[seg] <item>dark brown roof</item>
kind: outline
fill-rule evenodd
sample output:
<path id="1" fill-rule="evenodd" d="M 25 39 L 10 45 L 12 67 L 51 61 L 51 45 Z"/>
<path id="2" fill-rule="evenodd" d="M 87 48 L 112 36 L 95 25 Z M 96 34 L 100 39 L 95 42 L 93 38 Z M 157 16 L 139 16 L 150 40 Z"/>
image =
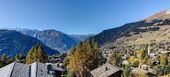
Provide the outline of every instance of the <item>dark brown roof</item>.
<path id="1" fill-rule="evenodd" d="M 107 63 L 103 65 L 98 68 L 95 69 L 90 72 L 94 77 L 106 77 L 110 76 L 119 71 L 122 71 L 122 69 L 116 66 L 114 66 L 108 63 Z"/>

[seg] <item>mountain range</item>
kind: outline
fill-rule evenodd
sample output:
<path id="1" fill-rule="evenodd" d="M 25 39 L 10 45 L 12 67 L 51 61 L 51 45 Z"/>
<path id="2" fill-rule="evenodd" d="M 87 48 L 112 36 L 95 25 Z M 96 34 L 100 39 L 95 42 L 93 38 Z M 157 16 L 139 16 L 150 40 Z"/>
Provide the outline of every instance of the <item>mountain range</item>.
<path id="1" fill-rule="evenodd" d="M 71 47 L 76 47 L 79 41 L 83 41 L 87 38 L 89 38 L 85 35 L 69 35 L 59 31 L 53 29 L 45 30 L 39 30 L 25 29 L 15 28 L 13 29 L 0 29 L 0 56 L 4 53 L 8 55 L 9 57 L 13 57 L 17 54 L 21 53 L 25 55 L 27 55 L 28 52 L 30 48 L 34 46 L 39 43 L 42 44 L 47 54 L 51 55 L 56 54 L 68 52 Z"/>
<path id="2" fill-rule="evenodd" d="M 90 40 L 94 39 L 98 44 L 104 48 L 107 46 L 110 48 L 121 46 L 138 45 L 153 43 L 153 42 L 158 44 L 162 43 L 166 43 L 170 41 L 170 10 L 166 10 L 161 12 L 147 18 L 143 20 L 135 22 L 125 24 L 119 27 L 114 28 L 105 30 L 98 34 L 94 35 L 77 35 L 73 34 L 73 35 L 66 34 L 62 32 L 52 29 L 46 30 L 42 30 L 22 29 L 4 30 L 0 30 L 0 54 L 5 53 L 9 55 L 9 56 L 13 56 L 17 53 L 23 52 L 22 53 L 26 54 L 30 48 L 38 43 L 42 43 L 45 48 L 48 54 L 50 54 L 68 52 L 71 47 L 76 47 L 79 41 L 83 41 L 87 39 L 91 39 Z"/>
<path id="3" fill-rule="evenodd" d="M 41 44 L 48 55 L 57 54 L 59 54 L 59 51 L 55 50 L 52 49 L 47 46 L 39 40 L 33 37 L 26 35 L 23 34 L 19 32 L 12 30 L 2 30 L 1 28 L 0 33 L 0 55 L 4 54 L 4 53 L 10 57 L 14 57 L 16 54 L 20 54 L 21 53 L 25 55 L 27 55 L 28 51 L 34 46 L 38 44 Z"/>
<path id="4" fill-rule="evenodd" d="M 51 48 L 55 50 L 60 51 L 60 53 L 63 53 L 68 52 L 71 47 L 76 47 L 79 41 L 83 41 L 89 37 L 89 36 L 93 36 L 91 35 L 87 35 L 73 34 L 75 35 L 70 34 L 66 34 L 60 31 L 55 30 L 53 29 L 43 30 L 39 30 L 25 29 L 15 28 L 11 30 L 15 30 L 25 35 L 28 35 L 38 39 L 44 43 L 46 45 Z"/>
<path id="5" fill-rule="evenodd" d="M 170 42 L 170 10 L 167 10 L 160 12 L 143 20 L 135 22 L 129 23 L 126 24 L 119 27 L 114 28 L 102 31 L 102 32 L 90 38 L 91 39 L 95 39 L 98 43 L 99 44 L 105 48 L 107 45 L 108 49 L 110 48 L 114 48 L 120 46 L 127 46 L 140 45 L 154 43 L 158 44 L 162 43 L 166 43 Z"/>
<path id="6" fill-rule="evenodd" d="M 66 34 L 59 31 L 53 30 L 42 30 L 44 31 L 39 31 L 34 37 L 40 40 L 45 44 L 51 48 L 56 50 L 61 51 L 61 53 L 69 51 L 70 48 L 72 47 L 76 47 L 79 41 L 78 39 L 70 37 L 70 36 Z"/>

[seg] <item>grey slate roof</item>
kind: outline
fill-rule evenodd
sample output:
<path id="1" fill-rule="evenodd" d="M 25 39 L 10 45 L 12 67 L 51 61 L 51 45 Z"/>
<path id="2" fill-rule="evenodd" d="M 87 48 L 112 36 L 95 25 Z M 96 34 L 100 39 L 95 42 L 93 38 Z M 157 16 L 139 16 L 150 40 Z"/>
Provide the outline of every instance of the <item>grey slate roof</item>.
<path id="1" fill-rule="evenodd" d="M 53 75 L 47 74 L 47 65 L 42 63 L 38 63 L 37 66 L 38 66 L 36 72 L 37 70 L 36 74 L 37 72 L 36 76 L 37 75 L 36 77 L 53 77 Z"/>
<path id="2" fill-rule="evenodd" d="M 34 63 L 29 65 L 24 64 L 15 62 L 12 63 L 4 67 L 0 68 L 0 77 L 53 77 L 53 76 L 52 74 L 48 74 L 47 71 L 47 64 L 45 64 L 37 62 Z M 57 67 L 58 68 L 53 67 L 56 65 L 52 65 L 52 66 L 55 70 L 59 70 L 63 69 L 61 70 L 66 71 L 66 69 Z"/>
<path id="3" fill-rule="evenodd" d="M 122 69 L 116 66 L 114 66 L 108 63 L 107 63 L 103 65 L 98 68 L 95 69 L 90 72 L 93 76 L 94 77 L 108 77 L 115 73 L 119 71 L 122 71 Z"/>
<path id="4" fill-rule="evenodd" d="M 0 69 L 0 76 L 5 77 L 10 77 L 13 67 L 15 63 L 13 63 L 9 64 L 9 65 L 4 67 Z"/>
<path id="5" fill-rule="evenodd" d="M 13 69 L 11 69 L 12 71 L 11 73 L 11 77 L 29 77 L 29 70 L 30 66 L 25 64 L 15 63 L 14 62 Z M 0 70 L 0 72 L 1 72 L 1 71 Z"/>

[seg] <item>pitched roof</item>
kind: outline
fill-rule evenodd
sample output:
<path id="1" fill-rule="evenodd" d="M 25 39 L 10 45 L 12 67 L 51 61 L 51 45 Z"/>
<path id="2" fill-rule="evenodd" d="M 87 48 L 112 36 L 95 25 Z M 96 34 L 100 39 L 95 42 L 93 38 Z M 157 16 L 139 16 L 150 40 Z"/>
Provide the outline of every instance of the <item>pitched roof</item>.
<path id="1" fill-rule="evenodd" d="M 4 67 L 0 68 L 0 76 L 5 77 L 53 77 L 53 76 L 52 74 L 48 74 L 47 72 L 47 70 L 48 72 L 47 67 L 49 65 L 41 63 L 37 62 L 34 63 L 29 65 L 24 64 L 15 62 L 12 63 Z M 56 69 L 54 66 L 56 65 L 52 65 L 52 67 L 55 69 L 53 70 L 57 70 L 61 71 L 59 70 L 63 71 L 66 71 L 66 69 L 58 67 Z"/>
<path id="2" fill-rule="evenodd" d="M 106 77 L 110 76 L 115 73 L 119 71 L 122 71 L 122 69 L 116 66 L 114 66 L 108 63 L 107 63 L 103 65 L 98 68 L 95 69 L 90 72 L 94 77 Z"/>
<path id="3" fill-rule="evenodd" d="M 12 63 L 0 69 L 0 76 L 5 77 L 10 77 L 10 76 L 12 72 L 13 67 L 15 63 L 16 62 Z M 8 71 L 8 72 L 7 73 L 7 71 Z"/>
<path id="4" fill-rule="evenodd" d="M 11 75 L 10 77 L 29 77 L 29 71 L 26 70 L 29 70 L 30 66 L 25 64 L 17 63 L 15 62 L 12 70 Z M 0 72 L 1 72 L 1 71 L 0 70 Z"/>

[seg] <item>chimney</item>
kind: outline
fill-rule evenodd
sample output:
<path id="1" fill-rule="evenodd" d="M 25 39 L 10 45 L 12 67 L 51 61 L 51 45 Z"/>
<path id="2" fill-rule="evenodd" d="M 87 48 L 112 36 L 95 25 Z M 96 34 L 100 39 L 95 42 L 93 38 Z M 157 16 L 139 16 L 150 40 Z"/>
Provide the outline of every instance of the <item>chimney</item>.
<path id="1" fill-rule="evenodd" d="M 106 67 L 105 66 L 105 71 L 108 71 L 110 69 Z"/>

